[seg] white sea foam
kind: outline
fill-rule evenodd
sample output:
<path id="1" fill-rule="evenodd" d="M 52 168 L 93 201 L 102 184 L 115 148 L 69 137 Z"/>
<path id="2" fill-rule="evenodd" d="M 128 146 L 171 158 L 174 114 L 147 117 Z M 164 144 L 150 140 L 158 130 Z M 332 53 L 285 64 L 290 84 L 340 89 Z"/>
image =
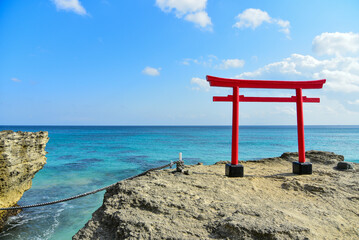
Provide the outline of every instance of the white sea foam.
<path id="1" fill-rule="evenodd" d="M 53 235 L 56 229 L 60 223 L 59 219 L 62 213 L 67 207 L 68 203 L 59 203 L 55 211 L 52 209 L 47 209 L 43 211 L 26 210 L 15 216 L 13 216 L 8 219 L 7 226 L 4 232 L 0 233 L 0 238 L 6 240 L 21 240 L 25 239 L 32 240 L 45 240 L 50 239 Z M 35 228 L 25 233 L 17 231 L 17 227 L 21 229 L 24 226 L 28 226 L 31 228 L 33 224 L 35 224 Z M 45 231 L 38 231 L 37 229 L 44 227 Z M 44 223 L 48 223 L 47 224 L 41 227 Z M 50 225 L 46 225 L 50 223 Z"/>

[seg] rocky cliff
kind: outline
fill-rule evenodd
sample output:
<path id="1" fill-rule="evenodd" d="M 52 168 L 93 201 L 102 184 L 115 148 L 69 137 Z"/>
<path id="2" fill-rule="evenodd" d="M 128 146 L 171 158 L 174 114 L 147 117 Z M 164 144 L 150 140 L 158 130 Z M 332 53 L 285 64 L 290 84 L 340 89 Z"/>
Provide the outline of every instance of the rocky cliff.
<path id="1" fill-rule="evenodd" d="M 245 178 L 229 178 L 224 175 L 224 163 L 209 166 L 203 165 L 186 166 L 187 173 L 174 173 L 170 170 L 157 171 L 132 180 L 121 182 L 106 191 L 102 206 L 93 214 L 92 218 L 72 239 L 80 239 L 359 239 L 359 171 L 354 169 L 339 171 L 336 167 L 338 162 L 343 163 L 343 156 L 327 152 L 310 151 L 306 153 L 307 159 L 313 163 L 313 175 L 293 175 L 291 161 L 298 159 L 297 153 L 287 153 L 275 158 L 244 162 Z M 359 166 L 354 164 L 357 170 Z"/>
<path id="2" fill-rule="evenodd" d="M 20 199 L 25 191 L 31 187 L 32 183 L 32 179 L 37 172 L 43 167 L 46 162 L 46 156 L 45 146 L 49 139 L 47 132 L 25 132 L 1 131 L 0 134 L 0 207 L 10 207 L 15 205 Z M 0 211 L 0 229 L 1 229 L 8 216 L 18 213 L 15 211 Z"/>

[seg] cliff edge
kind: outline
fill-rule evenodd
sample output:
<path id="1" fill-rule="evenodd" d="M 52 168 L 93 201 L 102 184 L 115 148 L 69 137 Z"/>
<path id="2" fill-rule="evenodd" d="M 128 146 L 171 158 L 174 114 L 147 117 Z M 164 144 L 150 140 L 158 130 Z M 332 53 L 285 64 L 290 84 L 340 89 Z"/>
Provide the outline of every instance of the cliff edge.
<path id="1" fill-rule="evenodd" d="M 32 184 L 32 179 L 37 172 L 42 169 L 46 161 L 46 154 L 45 147 L 49 139 L 48 132 L 25 132 L 1 131 L 0 134 L 0 207 L 10 207 L 15 206 L 22 196 L 24 192 L 30 188 Z M 17 213 L 19 211 L 0 211 L 0 230 L 8 217 Z"/>
<path id="2" fill-rule="evenodd" d="M 338 162 L 343 163 L 343 156 L 328 152 L 308 151 L 305 156 L 313 163 L 313 175 L 295 175 L 291 173 L 292 161 L 298 158 L 297 153 L 285 153 L 281 157 L 244 162 L 245 178 L 229 178 L 225 176 L 223 163 L 208 166 L 200 165 L 186 166 L 187 173 L 174 173 L 171 169 L 153 172 L 133 180 L 120 182 L 105 193 L 103 204 L 98 210 L 94 212 L 92 218 L 72 239 L 80 239 L 359 239 L 359 171 L 352 169 L 341 171 L 336 169 Z M 359 164 L 353 164 L 357 170 Z"/>

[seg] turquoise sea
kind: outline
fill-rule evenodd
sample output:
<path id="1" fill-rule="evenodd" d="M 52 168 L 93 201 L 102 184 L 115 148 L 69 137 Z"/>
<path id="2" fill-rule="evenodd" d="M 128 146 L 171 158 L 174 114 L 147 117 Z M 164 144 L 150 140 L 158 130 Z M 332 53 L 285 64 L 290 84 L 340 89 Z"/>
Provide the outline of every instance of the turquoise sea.
<path id="1" fill-rule="evenodd" d="M 186 164 L 195 164 L 200 161 L 206 164 L 212 164 L 221 160 L 230 160 L 231 152 L 231 126 L 225 126 L 80 126 L 0 126 L 0 130 L 29 131 L 48 131 L 50 139 L 47 145 L 47 163 L 42 170 L 38 172 L 33 180 L 32 188 L 26 192 L 18 205 L 25 205 L 56 200 L 85 192 L 108 185 L 152 167 L 163 165 L 178 159 L 179 152 L 183 152 L 183 159 Z M 5 229 L 0 235 L 0 239 L 8 240 L 19 239 L 70 239 L 91 217 L 92 212 L 101 206 L 104 192 L 79 199 L 55 205 L 30 209 L 26 209 L 19 215 L 10 219 Z M 279 156 L 284 152 L 297 151 L 297 137 L 296 126 L 241 126 L 239 130 L 240 137 L 239 156 L 240 160 L 253 160 L 262 158 Z M 359 126 L 305 126 L 306 150 L 315 150 L 330 151 L 344 155 L 346 161 L 359 162 Z"/>

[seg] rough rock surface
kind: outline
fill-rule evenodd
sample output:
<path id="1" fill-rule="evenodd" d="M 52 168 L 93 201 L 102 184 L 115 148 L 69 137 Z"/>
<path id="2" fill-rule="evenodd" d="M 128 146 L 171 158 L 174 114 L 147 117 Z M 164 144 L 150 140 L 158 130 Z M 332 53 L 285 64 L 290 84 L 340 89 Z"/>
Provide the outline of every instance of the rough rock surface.
<path id="1" fill-rule="evenodd" d="M 46 161 L 46 156 L 45 146 L 49 139 L 48 132 L 25 132 L 1 131 L 0 134 L 0 207 L 12 207 L 19 201 L 25 191 L 31 187 L 32 183 L 32 179 L 37 172 L 42 169 Z M 1 229 L 8 216 L 15 215 L 18 211 L 0 211 L 0 229 Z"/>
<path id="2" fill-rule="evenodd" d="M 130 181 L 120 182 L 105 193 L 103 204 L 94 214 L 92 218 L 72 239 L 80 239 L 359 239 L 359 172 L 354 170 L 350 171 L 338 171 L 335 167 L 338 162 L 344 160 L 343 156 L 328 152 L 310 151 L 306 154 L 308 160 L 313 161 L 313 175 L 292 175 L 292 161 L 299 157 L 297 153 L 285 153 L 281 157 L 252 161 L 242 162 L 245 168 L 245 178 L 229 178 L 224 175 L 224 164 L 186 166 L 184 170 L 189 170 L 189 175 L 166 170 L 156 171 Z"/>

